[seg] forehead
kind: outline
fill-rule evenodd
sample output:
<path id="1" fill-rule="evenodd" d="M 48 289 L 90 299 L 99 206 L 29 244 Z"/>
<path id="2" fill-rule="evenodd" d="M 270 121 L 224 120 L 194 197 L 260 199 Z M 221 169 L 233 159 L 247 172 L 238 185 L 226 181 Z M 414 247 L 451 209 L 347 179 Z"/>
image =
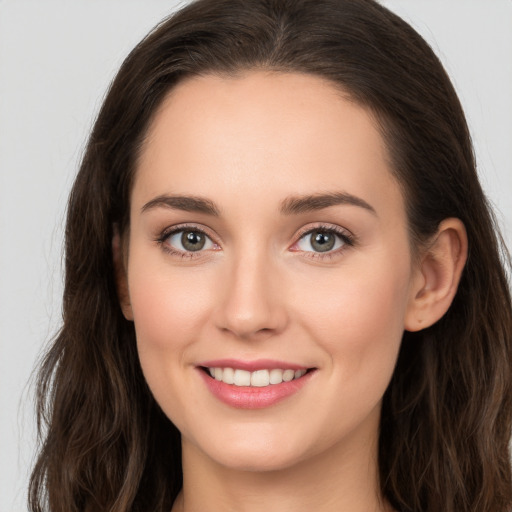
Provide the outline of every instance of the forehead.
<path id="1" fill-rule="evenodd" d="M 401 194 L 389 168 L 387 151 L 374 118 L 369 111 L 351 100 L 347 94 L 326 80 L 306 74 L 251 71 L 237 77 L 209 75 L 184 80 L 170 92 L 158 110 L 148 131 L 140 157 L 133 195 L 149 196 L 164 193 L 193 193 L 197 195 L 215 194 L 221 199 L 243 194 L 247 201 L 261 199 L 261 193 L 279 200 L 285 195 L 295 194 L 300 195 L 341 189 L 377 204 L 381 201 L 383 188 L 390 189 L 401 206 Z"/>

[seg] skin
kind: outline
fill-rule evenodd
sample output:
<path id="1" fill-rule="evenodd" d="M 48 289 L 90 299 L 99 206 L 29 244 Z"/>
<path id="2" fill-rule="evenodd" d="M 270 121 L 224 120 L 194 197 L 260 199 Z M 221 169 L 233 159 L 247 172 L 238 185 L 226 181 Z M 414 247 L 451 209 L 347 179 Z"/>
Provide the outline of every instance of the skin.
<path id="1" fill-rule="evenodd" d="M 114 239 L 114 255 L 119 271 L 119 289 L 124 315 L 135 323 L 141 367 L 157 402 L 182 433 L 184 486 L 173 511 L 375 511 L 390 510 L 379 494 L 377 471 L 377 439 L 382 396 L 393 373 L 403 331 L 424 328 L 444 314 L 455 293 L 466 250 L 463 226 L 455 218 L 445 221 L 427 253 L 418 260 L 412 257 L 402 192 L 389 167 L 386 149 L 372 116 L 329 83 L 308 75 L 252 71 L 233 79 L 209 75 L 184 81 L 173 89 L 155 116 L 142 150 L 132 194 L 130 231 L 123 244 Z M 254 410 L 238 409 L 222 403 L 210 393 L 196 367 L 200 362 L 220 358 L 280 360 L 316 369 L 306 385 L 297 393 L 270 407 Z M 340 204 L 292 214 L 279 211 L 289 197 L 341 192 L 364 201 L 372 209 L 356 204 Z M 163 194 L 202 197 L 216 204 L 218 216 L 154 203 Z M 336 228 L 352 238 L 352 245 L 337 238 L 337 248 L 327 253 L 316 252 L 306 231 L 320 226 L 324 229 Z M 210 239 L 204 250 L 185 253 L 177 236 L 164 238 L 170 227 L 204 230 Z"/>

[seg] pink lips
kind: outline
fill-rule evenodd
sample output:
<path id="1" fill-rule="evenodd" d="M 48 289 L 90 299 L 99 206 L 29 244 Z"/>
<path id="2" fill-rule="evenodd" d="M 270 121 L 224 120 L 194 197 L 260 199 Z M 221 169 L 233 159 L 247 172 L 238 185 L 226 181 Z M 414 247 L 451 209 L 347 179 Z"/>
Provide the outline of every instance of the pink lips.
<path id="1" fill-rule="evenodd" d="M 307 367 L 299 365 L 291 364 L 286 362 L 266 359 L 261 359 L 253 361 L 244 361 L 232 359 L 220 359 L 218 360 L 214 360 L 202 362 L 199 366 L 206 367 L 212 367 L 223 368 L 227 367 L 236 369 L 240 369 L 252 372 L 263 369 L 284 369 L 282 370 L 291 369 L 296 370 L 307 369 Z"/>
<path id="2" fill-rule="evenodd" d="M 306 370 L 306 367 L 273 360 L 258 360 L 250 362 L 230 359 L 204 361 L 197 368 L 207 387 L 214 396 L 224 403 L 232 407 L 242 409 L 262 409 L 274 405 L 295 394 L 307 384 L 315 372 L 309 372 L 297 379 L 287 382 L 261 387 L 238 386 L 215 380 L 201 368 L 229 368 L 245 370 L 251 372 L 263 369 L 279 369 Z"/>

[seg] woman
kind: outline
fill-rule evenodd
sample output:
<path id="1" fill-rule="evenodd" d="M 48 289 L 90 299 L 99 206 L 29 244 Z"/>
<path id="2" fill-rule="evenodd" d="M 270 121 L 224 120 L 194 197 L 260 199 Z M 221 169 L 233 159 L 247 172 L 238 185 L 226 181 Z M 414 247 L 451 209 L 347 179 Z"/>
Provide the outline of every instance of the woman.
<path id="1" fill-rule="evenodd" d="M 199 0 L 161 24 L 131 52 L 114 81 L 101 110 L 70 197 L 66 234 L 66 279 L 63 326 L 40 372 L 39 411 L 49 426 L 31 482 L 31 510 L 42 510 L 46 492 L 49 511 L 257 510 L 510 511 L 512 504 L 510 461 L 512 308 L 497 231 L 477 178 L 467 125 L 453 87 L 431 49 L 405 22 L 370 0 Z"/>

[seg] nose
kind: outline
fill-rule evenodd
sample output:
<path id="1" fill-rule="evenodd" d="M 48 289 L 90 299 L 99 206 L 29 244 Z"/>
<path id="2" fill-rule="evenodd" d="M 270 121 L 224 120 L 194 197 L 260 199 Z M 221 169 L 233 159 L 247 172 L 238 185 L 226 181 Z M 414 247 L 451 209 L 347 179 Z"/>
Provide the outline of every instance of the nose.
<path id="1" fill-rule="evenodd" d="M 288 322 L 288 317 L 284 300 L 283 285 L 279 270 L 263 257 L 252 256 L 239 259 L 227 272 L 228 276 L 221 285 L 222 289 L 216 315 L 216 326 L 223 331 L 228 332 L 241 339 L 258 339 L 265 338 L 278 334 L 284 330 Z"/>

